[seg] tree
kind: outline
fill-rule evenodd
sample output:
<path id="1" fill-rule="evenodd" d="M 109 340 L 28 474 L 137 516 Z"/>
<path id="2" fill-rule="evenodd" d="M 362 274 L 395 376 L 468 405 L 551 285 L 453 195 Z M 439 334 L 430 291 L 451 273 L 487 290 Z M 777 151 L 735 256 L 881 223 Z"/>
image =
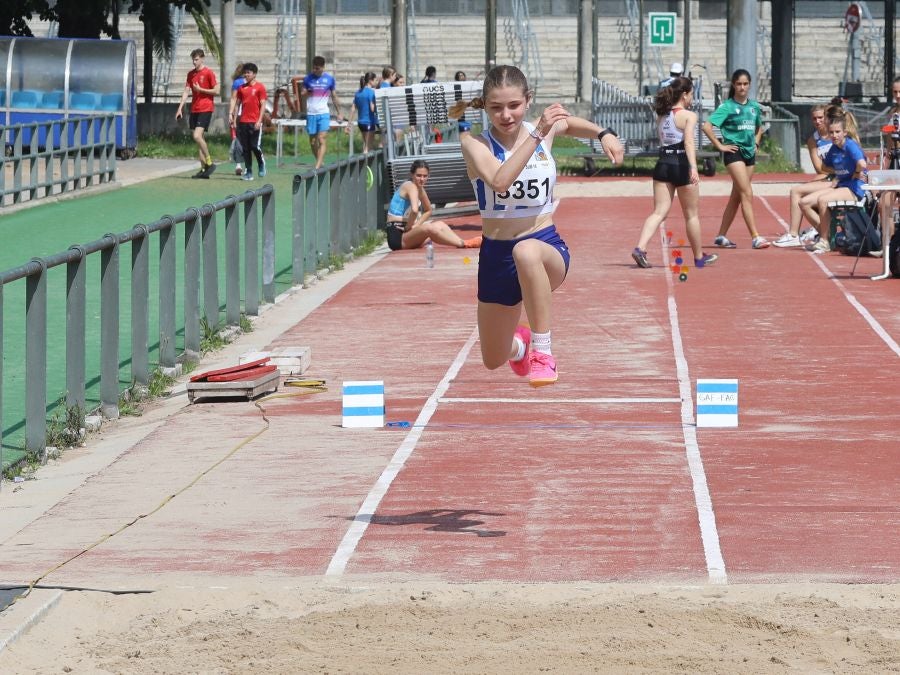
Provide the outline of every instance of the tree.
<path id="1" fill-rule="evenodd" d="M 37 16 L 43 19 L 50 11 L 48 0 L 3 0 L 0 4 L 0 34 L 7 35 L 29 37 L 33 36 L 27 22 Z"/>

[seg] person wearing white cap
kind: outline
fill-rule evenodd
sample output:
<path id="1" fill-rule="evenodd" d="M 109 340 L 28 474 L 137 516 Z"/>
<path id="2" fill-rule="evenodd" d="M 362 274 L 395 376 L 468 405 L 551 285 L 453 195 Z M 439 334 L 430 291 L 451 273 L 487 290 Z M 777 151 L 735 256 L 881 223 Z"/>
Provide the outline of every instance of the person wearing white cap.
<path id="1" fill-rule="evenodd" d="M 682 64 L 678 62 L 673 62 L 670 67 L 669 77 L 663 80 L 659 84 L 660 88 L 668 86 L 672 84 L 673 80 L 677 77 L 682 76 L 684 72 L 684 68 Z"/>

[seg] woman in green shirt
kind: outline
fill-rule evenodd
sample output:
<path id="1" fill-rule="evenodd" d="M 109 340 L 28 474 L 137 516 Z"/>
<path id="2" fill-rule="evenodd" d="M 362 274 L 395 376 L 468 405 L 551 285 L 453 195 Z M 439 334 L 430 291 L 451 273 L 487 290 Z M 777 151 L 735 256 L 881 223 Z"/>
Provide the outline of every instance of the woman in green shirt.
<path id="1" fill-rule="evenodd" d="M 732 75 L 729 96 L 703 124 L 702 129 L 718 152 L 724 153 L 724 162 L 733 182 L 728 202 L 723 214 L 719 231 L 714 243 L 719 247 L 732 248 L 736 246 L 726 235 L 740 207 L 746 225 L 752 237 L 752 247 L 756 249 L 767 248 L 770 244 L 757 230 L 752 204 L 753 194 L 751 181 L 754 172 L 756 153 L 763 131 L 761 109 L 757 101 L 749 99 L 751 77 L 746 69 L 736 69 Z M 713 126 L 720 128 L 722 140 L 716 139 Z"/>

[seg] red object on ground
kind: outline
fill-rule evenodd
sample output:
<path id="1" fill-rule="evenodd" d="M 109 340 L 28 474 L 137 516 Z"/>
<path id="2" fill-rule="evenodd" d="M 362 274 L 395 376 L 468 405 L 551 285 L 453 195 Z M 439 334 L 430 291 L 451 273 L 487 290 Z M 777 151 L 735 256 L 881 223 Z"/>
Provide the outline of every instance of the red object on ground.
<path id="1" fill-rule="evenodd" d="M 277 365 L 264 365 L 246 370 L 242 370 L 235 372 L 216 375 L 213 375 L 208 378 L 208 382 L 223 382 L 238 381 L 254 379 L 260 376 L 277 370 Z"/>
<path id="2" fill-rule="evenodd" d="M 249 370 L 265 364 L 269 361 L 269 356 L 261 359 L 243 364 L 222 369 L 215 370 L 197 374 L 190 378 L 190 382 L 207 381 L 227 381 L 229 380 L 213 379 L 214 376 L 219 376 L 231 373 L 236 373 Z M 243 376 L 230 379 L 243 379 Z"/>

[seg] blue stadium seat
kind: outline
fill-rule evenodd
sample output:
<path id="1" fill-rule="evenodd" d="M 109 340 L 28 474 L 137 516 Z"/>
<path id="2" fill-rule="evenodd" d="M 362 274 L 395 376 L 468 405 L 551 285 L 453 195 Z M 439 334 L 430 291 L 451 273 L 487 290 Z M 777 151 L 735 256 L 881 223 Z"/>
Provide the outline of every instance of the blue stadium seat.
<path id="1" fill-rule="evenodd" d="M 96 110 L 99 98 L 98 94 L 91 92 L 77 92 L 70 94 L 70 98 L 69 107 L 78 110 Z"/>
<path id="2" fill-rule="evenodd" d="M 120 94 L 102 94 L 99 109 L 105 111 L 122 111 L 123 96 Z"/>
<path id="3" fill-rule="evenodd" d="M 11 102 L 11 108 L 28 109 L 38 108 L 39 92 L 30 90 L 12 91 Z"/>
<path id="4" fill-rule="evenodd" d="M 0 107 L 4 107 L 6 102 L 6 92 L 5 87 L 4 89 L 0 89 Z"/>
<path id="5" fill-rule="evenodd" d="M 39 107 L 43 109 L 59 109 L 63 108 L 64 98 L 64 91 L 53 91 L 51 92 L 44 92 Z"/>

